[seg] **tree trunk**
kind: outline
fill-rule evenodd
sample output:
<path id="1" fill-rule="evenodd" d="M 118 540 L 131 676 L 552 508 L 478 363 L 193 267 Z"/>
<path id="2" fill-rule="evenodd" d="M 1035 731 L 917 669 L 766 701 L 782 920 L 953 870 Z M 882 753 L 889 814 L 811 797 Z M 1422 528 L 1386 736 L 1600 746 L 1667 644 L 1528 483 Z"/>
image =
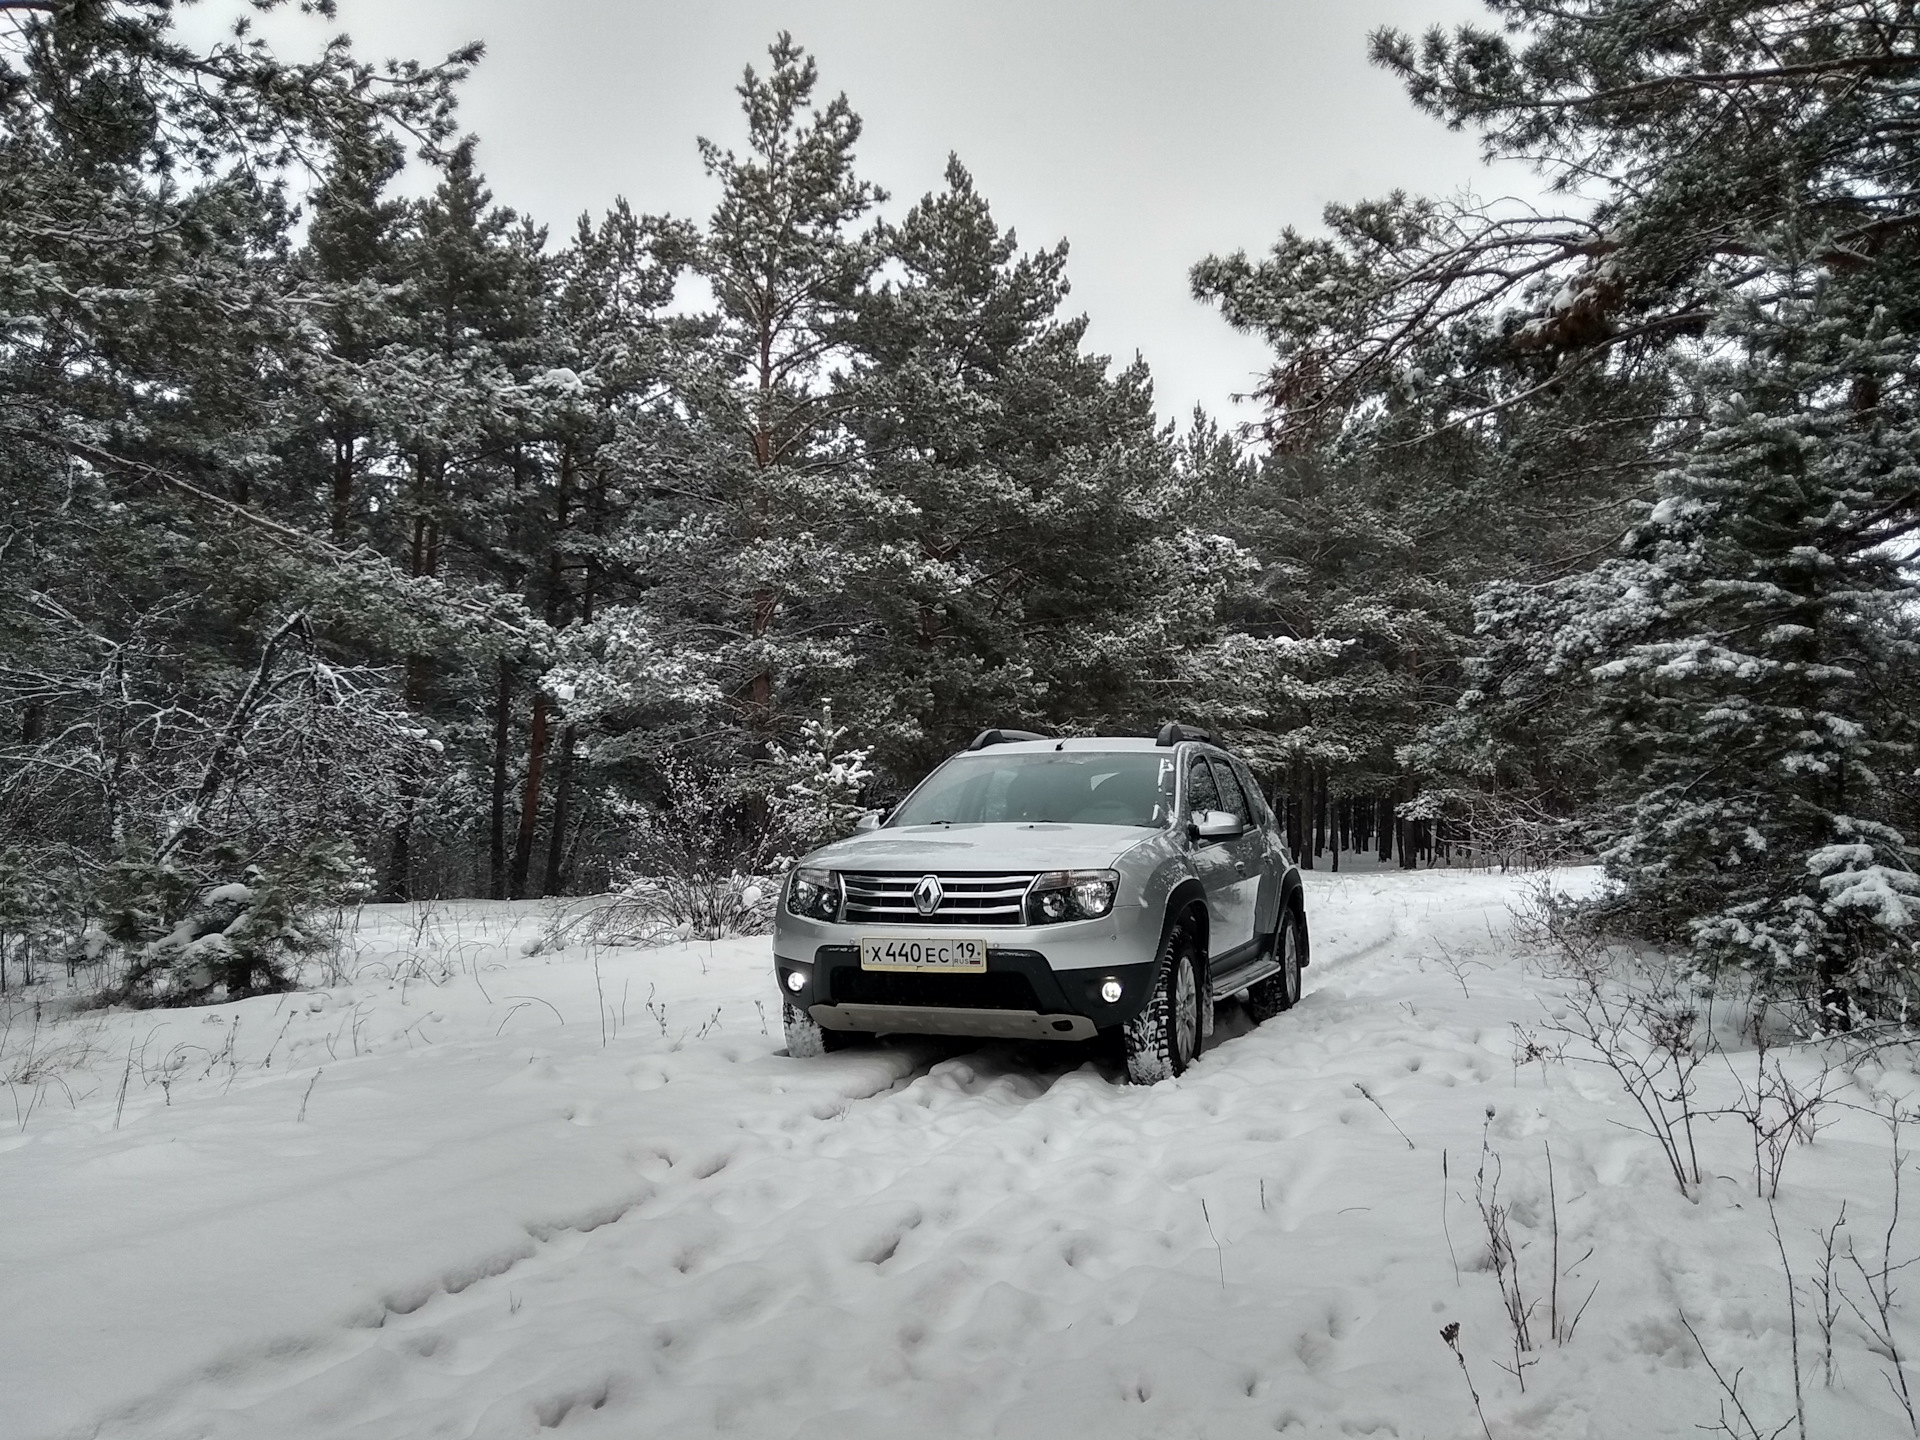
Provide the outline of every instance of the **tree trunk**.
<path id="1" fill-rule="evenodd" d="M 763 749 L 765 739 L 770 735 L 774 676 L 770 670 L 761 670 L 749 679 L 746 690 L 748 708 L 748 728 L 756 737 L 756 751 Z M 755 594 L 749 632 L 754 641 L 762 639 L 772 631 L 777 611 L 777 598 L 771 590 L 763 589 Z"/>
<path id="2" fill-rule="evenodd" d="M 511 667 L 503 656 L 497 663 L 497 688 L 494 719 L 489 868 L 489 891 L 491 898 L 498 900 L 507 898 L 506 812 L 509 783 L 509 749 L 513 690 Z"/>
<path id="3" fill-rule="evenodd" d="M 1817 966 L 1817 977 L 1820 1023 L 1828 1034 L 1849 1033 L 1853 1027 L 1852 1007 L 1850 990 L 1846 983 L 1846 967 L 1831 957 L 1822 957 Z"/>
<path id="4" fill-rule="evenodd" d="M 382 898 L 387 903 L 401 903 L 410 899 L 411 834 L 420 793 L 414 779 L 406 778 L 401 786 L 402 815 L 391 838 L 390 861 Z M 417 713 L 424 709 L 430 677 L 430 661 L 425 655 L 409 654 L 405 666 L 404 695 L 408 708 Z"/>
<path id="5" fill-rule="evenodd" d="M 576 736 L 576 726 L 569 722 L 562 727 L 557 758 L 549 841 L 543 889 L 543 893 L 550 896 L 562 893 L 567 879 L 565 874 Z"/>
<path id="6" fill-rule="evenodd" d="M 528 894 L 532 852 L 537 826 L 547 739 L 548 708 L 545 694 L 536 690 L 533 701 L 527 768 L 518 833 L 514 850 L 512 873 L 512 897 L 516 899 L 531 898 Z"/>
<path id="7" fill-rule="evenodd" d="M 410 575 L 416 579 L 437 575 L 439 555 L 439 527 L 433 511 L 438 501 L 439 475 L 433 463 L 417 455 L 414 460 L 414 514 L 409 552 Z M 392 837 L 389 868 L 382 898 L 391 904 L 410 900 L 411 838 L 420 791 L 411 779 L 403 782 L 401 793 L 403 812 Z M 404 696 L 408 709 L 418 714 L 427 708 L 432 676 L 431 656 L 413 652 L 405 660 Z"/>
<path id="8" fill-rule="evenodd" d="M 1313 794 L 1313 849 L 1316 857 L 1324 853 L 1326 844 L 1327 820 L 1326 807 L 1327 803 L 1326 780 L 1320 768 L 1316 764 L 1311 779 Z"/>
<path id="9" fill-rule="evenodd" d="M 568 619 L 571 598 L 565 580 L 560 540 L 568 530 L 571 518 L 573 484 L 576 466 L 572 441 L 562 443 L 555 495 L 555 541 L 548 547 L 546 589 L 546 621 L 550 627 L 557 629 Z"/>
<path id="10" fill-rule="evenodd" d="M 330 519 L 330 534 L 334 544 L 342 544 L 346 540 L 351 518 L 351 510 L 355 481 L 355 438 L 350 434 L 334 436 L 334 458 L 331 490 Z"/>
<path id="11" fill-rule="evenodd" d="M 395 828 L 391 842 L 389 865 L 382 897 L 386 903 L 401 903 L 410 899 L 411 837 L 416 799 L 409 783 L 403 796 L 403 814 Z"/>
<path id="12" fill-rule="evenodd" d="M 1312 868 L 1312 859 L 1305 844 L 1305 824 L 1306 808 L 1303 796 L 1305 765 L 1303 756 L 1297 750 L 1292 759 L 1286 815 L 1288 848 L 1297 862 L 1306 868 Z"/>

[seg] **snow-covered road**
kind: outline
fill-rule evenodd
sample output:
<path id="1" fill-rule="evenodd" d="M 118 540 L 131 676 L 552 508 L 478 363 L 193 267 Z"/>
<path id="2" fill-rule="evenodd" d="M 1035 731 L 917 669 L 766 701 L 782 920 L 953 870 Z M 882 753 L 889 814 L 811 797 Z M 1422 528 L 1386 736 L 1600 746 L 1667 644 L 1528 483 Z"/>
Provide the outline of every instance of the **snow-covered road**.
<path id="1" fill-rule="evenodd" d="M 803 1062 L 782 1055 L 764 941 L 525 956 L 541 906 L 368 909 L 360 926 L 361 984 L 201 1011 L 80 1018 L 33 1043 L 71 1047 L 0 1129 L 0 1437 L 235 1437 L 677 1437 L 1480 1435 L 1482 1422 L 1439 1328 L 1455 1320 L 1494 1436 L 1680 1436 L 1717 1419 L 1718 1392 L 1678 1318 L 1684 1311 L 1757 1411 L 1777 1422 L 1791 1399 L 1784 1282 L 1749 1181 L 1747 1138 L 1723 1124 L 1707 1136 L 1717 1179 L 1686 1200 L 1599 1071 L 1520 1060 L 1515 1026 L 1540 1027 L 1555 986 L 1511 953 L 1509 904 L 1524 882 L 1481 873 L 1310 876 L 1315 956 L 1302 1006 L 1255 1030 L 1229 1009 L 1202 1062 L 1178 1082 L 1134 1089 L 1086 1050 L 910 1041 Z M 1520 1389 L 1473 1191 L 1484 1139 L 1498 1156 L 1528 1292 L 1548 1307 L 1547 1141 L 1555 1164 L 1563 1311 L 1599 1286 L 1571 1344 L 1540 1343 Z M 1869 1120 L 1841 1116 L 1792 1169 L 1781 1222 L 1795 1232 L 1885 1206 L 1887 1143 Z M 1909 1434 L 1860 1336 L 1841 1336 L 1846 1385 L 1813 1388 L 1814 1435 Z"/>

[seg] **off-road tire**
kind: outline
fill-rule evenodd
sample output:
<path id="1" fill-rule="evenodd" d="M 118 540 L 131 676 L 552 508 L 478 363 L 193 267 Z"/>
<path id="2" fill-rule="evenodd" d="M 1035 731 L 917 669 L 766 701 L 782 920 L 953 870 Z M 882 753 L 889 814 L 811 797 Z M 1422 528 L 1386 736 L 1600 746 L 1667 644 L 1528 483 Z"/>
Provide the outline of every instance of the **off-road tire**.
<path id="1" fill-rule="evenodd" d="M 808 1014 L 796 1008 L 791 1002 L 783 1001 L 782 1016 L 788 1055 L 793 1058 L 815 1058 L 830 1052 L 844 1049 L 863 1037 L 855 1032 L 830 1030 L 822 1026 Z"/>
<path id="2" fill-rule="evenodd" d="M 1155 986 L 1144 1008 L 1121 1029 L 1128 1079 L 1135 1084 L 1151 1084 L 1180 1075 L 1200 1055 L 1205 1036 L 1200 1012 L 1208 994 L 1201 976 L 1202 958 L 1192 927 L 1184 917 L 1168 925 L 1157 957 Z"/>
<path id="3" fill-rule="evenodd" d="M 1290 906 L 1283 911 L 1280 925 L 1274 937 L 1281 970 L 1248 988 L 1248 1010 L 1256 1023 L 1270 1019 L 1290 1009 L 1301 998 L 1301 963 L 1304 957 L 1303 928 L 1298 911 Z"/>

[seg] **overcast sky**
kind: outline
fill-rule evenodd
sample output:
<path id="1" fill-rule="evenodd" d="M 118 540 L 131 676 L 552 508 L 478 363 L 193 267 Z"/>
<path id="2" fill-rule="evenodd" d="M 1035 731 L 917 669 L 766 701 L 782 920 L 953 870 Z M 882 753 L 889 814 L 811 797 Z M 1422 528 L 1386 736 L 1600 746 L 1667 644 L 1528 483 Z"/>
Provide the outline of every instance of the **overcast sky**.
<path id="1" fill-rule="evenodd" d="M 1206 253 L 1265 249 L 1285 224 L 1313 228 L 1325 203 L 1406 190 L 1492 194 L 1531 187 L 1525 172 L 1490 175 L 1479 166 L 1474 141 L 1415 113 L 1393 80 L 1365 62 L 1366 34 L 1380 24 L 1420 30 L 1485 14 L 1470 0 L 754 0 L 340 0 L 338 26 L 280 18 L 273 33 L 310 39 L 343 28 L 364 56 L 435 58 L 474 38 L 489 52 L 465 90 L 464 113 L 497 200 L 540 218 L 562 240 L 581 210 L 601 211 L 622 194 L 639 210 L 705 218 L 717 196 L 696 155 L 696 135 L 739 149 L 743 132 L 734 89 L 746 63 L 764 69 L 766 46 L 783 27 L 818 57 L 822 99 L 843 90 L 865 123 L 858 170 L 892 192 L 891 215 L 939 184 L 948 151 L 957 152 L 1005 224 L 1029 247 L 1069 239 L 1072 305 L 1090 315 L 1089 345 L 1124 361 L 1138 349 L 1153 367 L 1161 416 L 1184 418 L 1196 403 L 1234 419 L 1228 396 L 1249 386 L 1265 351 L 1188 297 L 1187 269 Z M 232 0 L 199 6 L 195 30 L 232 9 Z"/>

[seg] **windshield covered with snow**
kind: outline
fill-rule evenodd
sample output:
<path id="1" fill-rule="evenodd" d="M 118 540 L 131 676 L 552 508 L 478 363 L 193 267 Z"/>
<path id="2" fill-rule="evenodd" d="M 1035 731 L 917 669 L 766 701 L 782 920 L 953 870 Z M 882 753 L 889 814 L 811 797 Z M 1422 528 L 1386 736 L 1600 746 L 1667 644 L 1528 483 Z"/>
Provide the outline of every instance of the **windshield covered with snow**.
<path id="1" fill-rule="evenodd" d="M 1166 824 L 1173 804 L 1173 758 L 1171 753 L 1126 752 L 1110 753 L 1069 752 L 993 754 L 957 756 L 937 770 L 895 812 L 888 824 L 896 826 L 954 823 L 1069 823 L 1156 827 Z"/>

